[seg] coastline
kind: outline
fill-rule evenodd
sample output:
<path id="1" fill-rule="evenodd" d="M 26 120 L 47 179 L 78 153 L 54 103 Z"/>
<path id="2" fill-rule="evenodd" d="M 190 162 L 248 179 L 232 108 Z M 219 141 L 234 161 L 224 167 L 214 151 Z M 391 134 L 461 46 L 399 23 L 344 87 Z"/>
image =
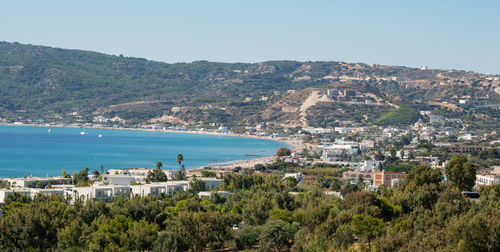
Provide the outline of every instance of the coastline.
<path id="1" fill-rule="evenodd" d="M 173 133 L 186 134 L 209 135 L 218 136 L 237 137 L 258 139 L 276 141 L 284 144 L 292 150 L 297 151 L 301 150 L 301 140 L 286 139 L 273 137 L 233 133 L 227 133 L 211 131 L 187 130 L 160 129 L 142 128 L 115 127 L 111 127 L 93 124 L 87 125 L 72 125 L 50 124 L 37 124 L 29 123 L 31 124 L 7 123 L 0 123 L 0 126 L 32 127 L 59 128 L 69 128 L 96 129 L 132 131 L 158 132 Z M 253 167 L 257 164 L 267 164 L 275 160 L 275 155 L 268 156 L 262 156 L 249 159 L 235 160 L 217 165 L 209 165 L 185 170 L 193 172 L 201 171 L 206 167 L 211 167 L 212 169 L 225 170 L 231 170 L 236 167 L 249 168 Z"/>

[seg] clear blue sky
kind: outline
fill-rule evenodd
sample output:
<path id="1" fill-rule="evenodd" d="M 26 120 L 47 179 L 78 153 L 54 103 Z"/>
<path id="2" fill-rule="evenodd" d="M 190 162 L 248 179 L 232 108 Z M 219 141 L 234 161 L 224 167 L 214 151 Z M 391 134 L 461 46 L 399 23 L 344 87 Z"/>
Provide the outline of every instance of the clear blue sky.
<path id="1" fill-rule="evenodd" d="M 105 1 L 47 0 L 41 1 L 7 0 L 0 4 L 0 40 L 74 49 L 91 50 L 111 54 L 138 57 L 167 62 L 190 62 L 196 60 L 231 62 L 255 62 L 284 59 L 306 61 L 328 60 L 413 66 L 425 65 L 434 68 L 471 70 L 486 73 L 500 73 L 500 1 L 437 0 L 427 1 L 398 0 L 394 1 L 358 1 L 354 0 L 336 1 L 253 0 L 245 1 L 232 0 L 228 1 L 205 0 L 199 1 Z"/>

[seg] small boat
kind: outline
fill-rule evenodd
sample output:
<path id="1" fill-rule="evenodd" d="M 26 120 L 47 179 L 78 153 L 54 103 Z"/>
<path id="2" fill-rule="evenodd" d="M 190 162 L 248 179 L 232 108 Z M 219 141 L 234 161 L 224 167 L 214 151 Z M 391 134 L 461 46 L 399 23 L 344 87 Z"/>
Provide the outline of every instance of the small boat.
<path id="1" fill-rule="evenodd" d="M 50 129 L 49 128 L 48 133 L 51 133 L 52 131 L 52 129 Z"/>
<path id="2" fill-rule="evenodd" d="M 81 134 L 79 135 L 87 135 L 87 132 L 83 131 L 79 133 Z"/>
<path id="3" fill-rule="evenodd" d="M 99 138 L 103 138 L 101 137 L 104 135 L 100 134 L 98 136 Z"/>

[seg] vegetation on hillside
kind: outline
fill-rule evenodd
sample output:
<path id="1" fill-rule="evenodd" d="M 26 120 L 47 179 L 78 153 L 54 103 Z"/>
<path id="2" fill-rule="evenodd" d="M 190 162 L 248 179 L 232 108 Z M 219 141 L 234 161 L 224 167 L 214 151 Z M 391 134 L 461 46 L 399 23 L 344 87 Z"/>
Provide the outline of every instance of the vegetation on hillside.
<path id="1" fill-rule="evenodd" d="M 377 119 L 375 123 L 379 125 L 409 125 L 416 122 L 418 120 L 419 116 L 418 112 L 413 109 L 406 106 L 402 106 L 399 108 L 384 114 L 379 118 Z"/>
<path id="2" fill-rule="evenodd" d="M 463 71 L 421 70 L 414 68 L 331 62 L 270 61 L 252 64 L 240 63 L 221 63 L 201 61 L 186 63 L 167 64 L 143 59 L 108 55 L 87 51 L 62 49 L 13 43 L 0 42 L 0 117 L 12 121 L 36 121 L 74 123 L 92 122 L 94 116 L 101 115 L 109 118 L 118 117 L 126 121 L 127 125 L 139 124 L 164 115 L 192 123 L 206 124 L 245 125 L 268 121 L 297 124 L 300 119 L 298 112 L 287 111 L 287 107 L 298 108 L 312 88 L 323 89 L 329 88 L 354 90 L 375 96 L 383 100 L 405 105 L 406 107 L 384 115 L 390 108 L 382 103 L 376 106 L 360 104 L 337 103 L 319 103 L 308 110 L 307 119 L 311 126 L 332 127 L 343 121 L 359 124 L 373 123 L 378 117 L 380 125 L 407 124 L 416 119 L 413 110 L 429 109 L 434 110 L 436 105 L 430 105 L 425 102 L 444 99 L 457 102 L 461 95 L 476 97 L 483 103 L 496 102 L 500 99 L 494 90 L 491 80 L 486 80 L 483 75 Z M 464 118 L 468 116 L 473 127 L 480 127 L 479 122 L 493 128 L 498 124 L 490 119 L 498 116 L 498 111 L 484 110 L 485 116 L 478 120 L 469 114 L 445 109 L 442 113 L 455 113 Z M 347 81 L 340 78 L 362 76 Z M 467 84 L 463 80 L 472 81 L 474 85 Z M 439 83 L 451 83 L 446 85 L 435 85 Z"/>
<path id="3" fill-rule="evenodd" d="M 443 182 L 440 170 L 424 166 L 418 166 L 410 170 L 404 182 L 392 189 L 381 187 L 376 193 L 362 190 L 363 183 L 356 184 L 344 183 L 337 179 L 318 175 L 316 182 L 299 185 L 294 181 L 276 176 L 246 175 L 229 174 L 224 177 L 220 189 L 235 193 L 226 198 L 216 193 L 209 197 L 199 198 L 196 193 L 203 190 L 206 186 L 198 180 L 191 182 L 191 191 L 163 197 L 149 197 L 115 198 L 110 202 L 77 200 L 72 206 L 64 198 L 54 195 L 50 197 L 40 195 L 32 200 L 20 194 L 9 194 L 3 206 L 4 212 L 0 220 L 0 250 L 50 251 L 199 251 L 229 248 L 242 250 L 281 251 L 375 250 L 380 251 L 496 251 L 500 250 L 500 184 L 481 188 L 481 198 L 477 201 L 472 201 L 462 196 L 457 184 Z M 342 191 L 343 199 L 323 193 L 329 189 Z"/>

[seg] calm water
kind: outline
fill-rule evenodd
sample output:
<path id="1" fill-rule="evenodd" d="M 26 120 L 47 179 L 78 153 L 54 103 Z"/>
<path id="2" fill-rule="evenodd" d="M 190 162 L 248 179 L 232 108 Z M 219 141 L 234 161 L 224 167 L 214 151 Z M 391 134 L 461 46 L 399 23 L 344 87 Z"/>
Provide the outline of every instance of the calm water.
<path id="1" fill-rule="evenodd" d="M 81 129 L 75 128 L 52 128 L 51 134 L 46 127 L 28 127 L 0 126 L 0 177 L 8 177 L 15 176 L 19 177 L 32 175 L 37 176 L 58 176 L 64 168 L 69 174 L 88 166 L 90 170 L 98 170 L 101 164 L 106 169 L 117 168 L 154 167 L 157 161 L 162 161 L 165 169 L 177 169 L 176 157 L 178 153 L 182 153 L 184 157 L 184 164 L 187 169 L 213 164 L 214 160 L 221 161 L 229 161 L 255 158 L 247 155 L 271 155 L 284 144 L 274 141 L 258 139 L 220 136 L 174 133 L 150 132 L 122 130 L 111 130 L 85 129 L 88 135 L 80 135 Z M 104 136 L 98 139 L 99 134 Z"/>

